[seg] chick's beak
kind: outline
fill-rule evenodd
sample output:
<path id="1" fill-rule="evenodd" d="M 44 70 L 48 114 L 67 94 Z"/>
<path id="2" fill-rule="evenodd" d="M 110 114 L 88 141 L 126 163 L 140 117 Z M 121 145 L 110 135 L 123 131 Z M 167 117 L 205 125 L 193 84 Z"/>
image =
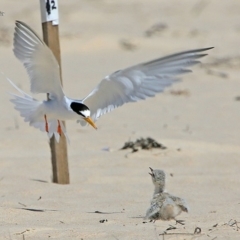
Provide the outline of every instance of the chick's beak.
<path id="1" fill-rule="evenodd" d="M 97 129 L 97 128 L 93 121 L 90 117 L 87 117 L 83 119 L 90 124 L 93 128 Z"/>
<path id="2" fill-rule="evenodd" d="M 153 178 L 153 170 L 150 166 L 149 168 L 151 171 L 151 173 L 149 173 Z"/>

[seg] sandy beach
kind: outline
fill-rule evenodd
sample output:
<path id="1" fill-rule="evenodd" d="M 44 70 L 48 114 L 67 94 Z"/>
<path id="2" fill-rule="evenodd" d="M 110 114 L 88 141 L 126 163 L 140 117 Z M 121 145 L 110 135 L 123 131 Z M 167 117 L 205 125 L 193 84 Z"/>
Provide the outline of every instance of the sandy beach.
<path id="1" fill-rule="evenodd" d="M 197 48 L 214 47 L 207 56 L 201 59 L 202 64 L 192 67 L 192 73 L 181 76 L 182 81 L 173 85 L 164 92 L 149 100 L 127 104 L 100 118 L 97 122 L 97 132 L 91 127 L 82 127 L 74 121 L 66 123 L 70 142 L 68 149 L 70 185 L 60 185 L 52 183 L 52 171 L 50 151 L 47 135 L 25 123 L 13 106 L 7 93 L 15 91 L 4 76 L 0 75 L 1 84 L 0 147 L 0 239 L 18 240 L 59 239 L 99 240 L 210 239 L 240 239 L 240 78 L 240 2 L 232 0 L 225 1 L 221 0 L 169 0 L 132 0 L 112 1 L 108 0 L 88 1 L 59 1 L 61 54 L 64 91 L 69 97 L 82 99 L 107 75 L 119 69 L 174 53 Z M 0 6 L 0 70 L 23 90 L 30 93 L 28 76 L 23 66 L 14 56 L 12 48 L 15 20 L 23 21 L 32 27 L 38 34 L 42 34 L 39 1 L 16 1 L 2 0 Z M 191 212 L 182 214 L 176 218 L 185 221 L 185 225 L 175 225 L 175 221 L 158 221 L 154 223 L 143 220 L 153 193 L 153 187 L 149 173 L 149 167 L 165 170 L 167 179 L 167 191 L 187 200 Z M 119 150 L 127 140 L 135 140 L 141 137 L 151 137 L 168 148 L 164 149 L 140 150 L 134 153 L 130 150 Z M 200 233 L 194 233 L 196 228 L 202 229 Z M 171 225 L 177 229 L 167 230 Z M 45 98 L 41 94 L 35 98 Z"/>

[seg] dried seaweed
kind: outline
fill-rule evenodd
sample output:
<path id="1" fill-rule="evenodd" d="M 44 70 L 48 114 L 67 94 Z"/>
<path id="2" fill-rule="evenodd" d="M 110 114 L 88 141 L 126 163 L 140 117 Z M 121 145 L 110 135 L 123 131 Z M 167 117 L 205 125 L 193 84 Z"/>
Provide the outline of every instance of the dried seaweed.
<path id="1" fill-rule="evenodd" d="M 164 144 L 159 143 L 153 139 L 149 137 L 147 138 L 140 138 L 135 141 L 136 142 L 131 141 L 125 142 L 124 146 L 123 146 L 120 150 L 130 149 L 128 148 L 132 149 L 132 152 L 136 152 L 140 149 L 151 150 L 149 149 L 156 148 L 161 149 L 163 150 L 167 148 L 163 145 Z"/>

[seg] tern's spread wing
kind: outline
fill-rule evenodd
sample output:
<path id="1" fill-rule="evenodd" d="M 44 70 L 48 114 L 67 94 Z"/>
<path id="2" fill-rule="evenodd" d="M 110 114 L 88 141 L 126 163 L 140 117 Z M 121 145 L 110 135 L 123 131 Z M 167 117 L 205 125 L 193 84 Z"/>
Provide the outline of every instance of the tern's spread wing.
<path id="1" fill-rule="evenodd" d="M 195 59 L 201 58 L 207 54 L 201 53 L 212 48 L 206 48 L 204 49 L 200 49 L 183 52 L 175 54 L 144 63 L 118 71 L 104 78 L 100 83 L 83 101 L 90 109 L 93 121 L 97 120 L 100 116 L 111 111 L 117 107 L 129 102 L 132 102 L 154 96 L 158 93 L 164 91 L 165 88 L 177 81 L 176 76 L 191 71 L 191 70 L 185 68 L 200 62 Z"/>
<path id="2" fill-rule="evenodd" d="M 31 91 L 34 93 L 48 93 L 53 97 L 60 97 L 64 94 L 60 83 L 60 79 L 59 66 L 52 52 L 47 46 L 33 30 L 23 22 L 17 21 L 16 22 L 14 37 L 14 48 L 13 50 L 15 55 L 24 65 L 27 71 L 31 81 Z"/>

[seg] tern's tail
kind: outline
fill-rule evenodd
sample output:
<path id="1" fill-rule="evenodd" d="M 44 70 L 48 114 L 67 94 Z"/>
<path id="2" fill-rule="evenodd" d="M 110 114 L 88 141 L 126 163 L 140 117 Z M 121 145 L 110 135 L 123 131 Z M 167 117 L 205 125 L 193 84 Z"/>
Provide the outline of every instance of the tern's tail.
<path id="1" fill-rule="evenodd" d="M 7 79 L 10 83 L 22 96 L 17 95 L 10 93 L 13 97 L 10 101 L 15 105 L 15 109 L 20 112 L 20 114 L 24 119 L 25 122 L 29 122 L 29 125 L 39 129 L 44 132 L 46 131 L 46 124 L 43 115 L 43 113 L 41 113 L 41 107 L 43 102 L 35 99 L 18 88 L 11 80 L 7 78 Z M 58 131 L 57 133 L 58 124 L 58 120 L 52 120 L 52 119 L 48 121 L 48 135 L 50 139 L 53 135 L 54 135 L 58 143 L 60 137 Z M 62 122 L 63 121 L 59 121 L 61 128 L 62 132 L 65 136 L 69 142 L 69 140 L 66 131 L 66 130 Z"/>

